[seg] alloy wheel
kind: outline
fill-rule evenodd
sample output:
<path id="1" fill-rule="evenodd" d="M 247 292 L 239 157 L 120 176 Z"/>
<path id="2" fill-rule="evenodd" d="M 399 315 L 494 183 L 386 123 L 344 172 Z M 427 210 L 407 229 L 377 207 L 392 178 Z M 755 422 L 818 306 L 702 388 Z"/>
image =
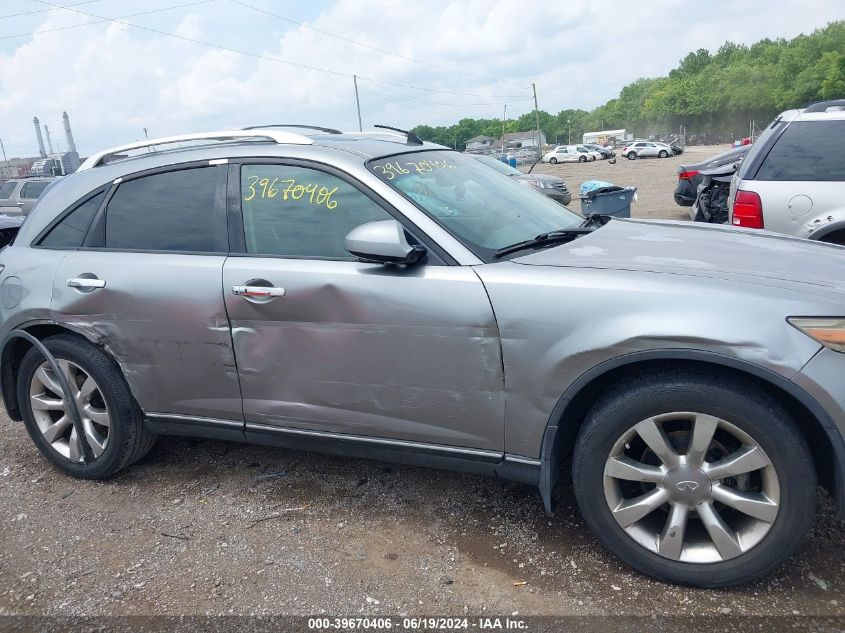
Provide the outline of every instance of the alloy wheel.
<path id="1" fill-rule="evenodd" d="M 758 442 L 736 426 L 720 418 L 697 412 L 674 412 L 651 417 L 637 423 L 617 440 L 606 460 L 603 479 L 605 499 L 614 518 L 630 537 L 647 549 L 668 559 L 692 563 L 714 563 L 734 558 L 752 549 L 766 536 L 777 518 L 780 504 L 780 484 L 774 466 Z"/>
<path id="2" fill-rule="evenodd" d="M 48 443 L 57 453 L 74 462 L 83 462 L 84 456 L 81 441 L 77 434 L 68 411 L 68 406 L 76 406 L 81 416 L 85 438 L 95 458 L 100 456 L 108 444 L 111 419 L 100 388 L 92 377 L 78 365 L 65 359 L 56 360 L 74 394 L 73 403 L 67 403 L 56 375 L 46 362 L 39 366 L 32 378 L 30 386 L 30 404 L 36 425 Z"/>

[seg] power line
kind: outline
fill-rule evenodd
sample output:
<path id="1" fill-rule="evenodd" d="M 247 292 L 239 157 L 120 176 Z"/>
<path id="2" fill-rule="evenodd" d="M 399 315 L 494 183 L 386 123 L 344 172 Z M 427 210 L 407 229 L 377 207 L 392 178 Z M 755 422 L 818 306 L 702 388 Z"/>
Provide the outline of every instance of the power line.
<path id="1" fill-rule="evenodd" d="M 201 45 L 212 48 L 250 57 L 301 68 L 349 78 L 353 77 L 353 73 L 349 73 L 291 61 L 229 47 L 156 29 L 151 27 L 131 23 L 118 18 L 109 18 L 53 3 L 46 0 L 34 0 L 38 2 L 56 8 L 61 8 L 105 21 L 109 21 L 164 36 Z M 475 93 L 467 93 L 431 88 L 424 88 L 407 84 L 376 79 L 357 75 L 358 79 L 386 85 L 396 86 L 416 90 L 462 96 L 471 96 L 485 98 L 523 98 L 523 95 L 482 95 Z"/>
<path id="2" fill-rule="evenodd" d="M 127 15 L 116 18 L 104 18 L 78 24 L 12 35 L 0 36 L 0 40 L 13 39 L 13 38 L 26 37 L 76 28 L 112 21 L 152 14 L 197 5 L 206 4 L 214 0 L 196 0 L 196 1 L 183 4 L 166 7 Z M 57 7 L 71 10 L 70 5 Z M 95 2 L 100 0 L 91 0 Z"/>
<path id="3" fill-rule="evenodd" d="M 24 16 L 47 12 L 52 9 L 38 9 L 29 11 L 12 14 L 2 15 L 0 18 L 1 19 Z M 74 3 L 75 4 L 63 5 L 67 7 L 72 7 L 79 6 L 96 2 L 103 1 L 101 0 L 83 0 L 85 1 Z"/>
<path id="4" fill-rule="evenodd" d="M 230 0 L 230 2 L 279 19 L 312 31 L 361 47 L 365 48 L 408 61 L 424 65 L 441 70 L 459 74 L 470 77 L 482 79 L 498 83 L 503 82 L 522 85 L 510 80 L 503 80 L 464 71 L 430 62 L 428 62 L 381 48 L 340 35 L 326 31 L 275 13 L 260 8 L 239 0 Z M 527 90 L 529 86 L 522 86 Z"/>
<path id="5" fill-rule="evenodd" d="M 411 95 L 400 95 L 393 93 L 375 90 L 366 87 L 363 91 L 367 93 L 384 97 L 391 101 L 401 101 L 417 103 L 424 106 L 429 105 L 456 107 L 483 106 L 502 106 L 497 102 L 463 103 L 447 103 L 428 101 L 423 102 Z M 520 99 L 513 99 L 514 102 L 521 101 L 530 101 L 532 97 L 527 97 Z"/>

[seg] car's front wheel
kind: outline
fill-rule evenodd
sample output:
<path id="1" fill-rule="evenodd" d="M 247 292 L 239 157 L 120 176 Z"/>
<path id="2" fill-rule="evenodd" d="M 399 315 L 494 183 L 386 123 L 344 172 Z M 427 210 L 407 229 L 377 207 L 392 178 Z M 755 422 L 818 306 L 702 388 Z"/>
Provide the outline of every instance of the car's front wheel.
<path id="1" fill-rule="evenodd" d="M 695 372 L 674 371 L 631 379 L 606 392 L 589 413 L 578 438 L 573 461 L 573 479 L 578 503 L 587 524 L 608 549 L 640 572 L 673 582 L 701 586 L 727 586 L 743 583 L 766 573 L 796 551 L 813 523 L 816 477 L 808 446 L 788 412 L 776 400 L 750 382 Z"/>
<path id="2" fill-rule="evenodd" d="M 143 457 L 152 447 L 156 437 L 144 428 L 141 412 L 119 370 L 111 358 L 88 341 L 76 335 L 65 334 L 47 338 L 42 342 L 55 358 L 74 396 L 70 401 L 65 396 L 58 377 L 40 353 L 33 347 L 22 359 L 17 378 L 17 394 L 26 428 L 40 452 L 59 469 L 71 476 L 88 479 L 104 479 Z M 81 417 L 83 433 L 79 435 L 72 422 L 70 407 L 76 407 Z M 88 446 L 91 459 L 86 464 L 83 443 Z"/>
<path id="3" fill-rule="evenodd" d="M 553 157 L 549 159 L 550 164 L 557 164 L 558 162 L 558 160 L 554 157 Z"/>
<path id="4" fill-rule="evenodd" d="M 578 158 L 579 162 L 587 162 L 587 160 L 586 156 L 582 155 Z"/>
<path id="5" fill-rule="evenodd" d="M 661 158 L 667 158 L 669 153 L 664 150 L 661 150 L 658 155 L 660 159 Z"/>

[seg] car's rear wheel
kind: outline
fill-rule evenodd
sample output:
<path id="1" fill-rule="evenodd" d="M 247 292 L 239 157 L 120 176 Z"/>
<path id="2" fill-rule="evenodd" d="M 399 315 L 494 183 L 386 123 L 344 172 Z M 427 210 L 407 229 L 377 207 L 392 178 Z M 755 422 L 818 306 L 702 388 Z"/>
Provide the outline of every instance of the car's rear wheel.
<path id="1" fill-rule="evenodd" d="M 714 375 L 675 371 L 633 379 L 607 392 L 589 413 L 578 439 L 573 462 L 573 477 L 579 508 L 592 531 L 612 552 L 642 573 L 674 582 L 700 586 L 726 586 L 743 583 L 769 571 L 796 551 L 811 526 L 814 513 L 816 477 L 809 449 L 788 412 L 773 397 L 742 380 L 725 381 Z"/>
<path id="2" fill-rule="evenodd" d="M 579 157 L 579 162 L 586 162 L 587 160 L 586 156 L 582 155 L 580 156 Z"/>
<path id="3" fill-rule="evenodd" d="M 549 159 L 550 164 L 557 164 L 558 162 L 558 160 L 554 157 L 553 157 Z"/>
<path id="4" fill-rule="evenodd" d="M 660 159 L 661 158 L 667 158 L 668 156 L 668 152 L 664 150 L 661 150 L 658 155 Z"/>
<path id="5" fill-rule="evenodd" d="M 625 156 L 630 160 L 634 160 L 637 158 L 637 154 L 634 152 L 630 152 Z"/>
<path id="6" fill-rule="evenodd" d="M 43 343 L 55 358 L 73 393 L 73 402 L 68 402 L 61 388 L 59 379 L 40 353 L 34 347 L 22 359 L 17 378 L 17 393 L 26 428 L 40 452 L 51 462 L 66 474 L 85 479 L 104 479 L 143 457 L 153 445 L 156 437 L 144 428 L 140 410 L 116 365 L 106 354 L 83 338 L 70 334 L 47 338 Z M 76 407 L 82 419 L 83 433 L 78 435 L 69 412 L 72 406 Z M 93 459 L 85 464 L 83 442 L 89 447 Z"/>

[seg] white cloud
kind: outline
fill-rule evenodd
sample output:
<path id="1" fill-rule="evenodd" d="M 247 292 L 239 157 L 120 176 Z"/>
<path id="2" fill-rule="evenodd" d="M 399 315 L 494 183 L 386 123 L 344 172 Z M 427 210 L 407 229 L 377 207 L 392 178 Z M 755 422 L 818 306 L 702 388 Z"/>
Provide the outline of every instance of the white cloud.
<path id="1" fill-rule="evenodd" d="M 519 1 L 515 0 L 429 0 L 419 3 L 384 0 L 337 0 L 312 17 L 311 26 L 405 56 L 468 73 L 450 72 L 354 45 L 221 0 L 214 3 L 158 14 L 154 22 L 139 17 L 131 20 L 185 37 L 209 41 L 257 54 L 377 80 L 481 96 L 427 92 L 360 80 L 364 124 L 383 123 L 406 127 L 421 123 L 448 123 L 466 116 L 500 117 L 504 102 L 515 116 L 531 108 L 530 82 L 536 81 L 541 108 L 554 112 L 566 107 L 592 107 L 616 95 L 622 86 L 639 77 L 666 73 L 689 51 L 701 47 L 714 49 L 727 39 L 748 42 L 764 37 L 791 37 L 842 16 L 836 0 L 806 0 L 798 12 L 791 3 L 775 4 L 759 0 L 742 3 L 713 2 L 700 6 L 677 0 L 620 3 L 616 0 Z M 300 122 L 352 128 L 357 126 L 351 77 L 333 75 L 208 47 L 112 23 L 99 24 L 49 33 L 45 31 L 93 19 L 66 11 L 54 10 L 39 16 L 38 34 L 0 55 L 0 131 L 9 155 L 32 155 L 36 149 L 31 120 L 37 114 L 63 147 L 60 113 L 67 109 L 82 153 L 142 137 L 143 126 L 155 135 L 270 122 Z M 295 18 L 301 3 L 262 3 L 264 9 Z M 90 12 L 109 16 L 99 2 L 83 7 Z M 493 95 L 522 95 L 521 101 Z M 499 78 L 492 81 L 467 75 Z"/>

